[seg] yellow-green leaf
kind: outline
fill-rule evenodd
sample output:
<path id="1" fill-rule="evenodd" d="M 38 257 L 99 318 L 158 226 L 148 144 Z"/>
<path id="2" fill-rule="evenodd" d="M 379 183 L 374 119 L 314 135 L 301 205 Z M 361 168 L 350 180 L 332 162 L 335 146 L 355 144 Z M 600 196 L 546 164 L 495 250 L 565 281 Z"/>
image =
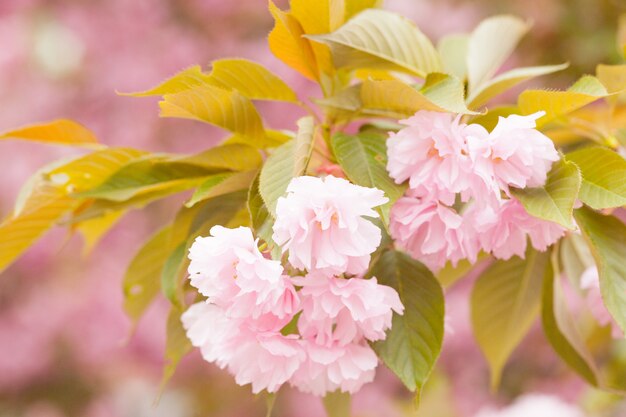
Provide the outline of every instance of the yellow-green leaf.
<path id="1" fill-rule="evenodd" d="M 467 58 L 469 39 L 469 35 L 463 34 L 445 36 L 440 39 L 437 46 L 438 51 L 441 57 L 443 71 L 447 73 L 455 76 L 461 80 L 465 80 L 467 76 Z"/>
<path id="2" fill-rule="evenodd" d="M 292 178 L 303 175 L 305 171 L 312 152 L 314 140 L 314 121 L 312 117 L 308 116 L 300 119 L 297 123 L 298 125 L 298 133 L 295 139 L 277 148 L 272 155 L 268 158 L 261 171 L 259 179 L 259 188 L 260 194 L 269 212 L 274 216 L 276 207 L 277 201 L 286 191 L 288 185 Z"/>
<path id="3" fill-rule="evenodd" d="M 565 362 L 588 382 L 593 385 L 598 384 L 596 367 L 593 358 L 587 348 L 574 319 L 568 308 L 565 294 L 562 286 L 558 262 L 554 253 L 552 261 L 547 263 L 543 285 L 542 306 L 542 326 L 547 339 L 555 351 Z"/>
<path id="4" fill-rule="evenodd" d="M 237 173 L 227 173 L 217 174 L 209 177 L 202 182 L 195 191 L 190 200 L 185 203 L 186 207 L 191 207 L 199 202 L 222 195 L 233 192 L 248 189 L 254 179 L 258 175 L 258 170 L 250 170 Z"/>
<path id="5" fill-rule="evenodd" d="M 599 214 L 588 208 L 583 207 L 575 211 L 575 218 L 590 248 L 598 268 L 602 298 L 606 307 L 622 330 L 626 333 L 626 225 L 616 217 Z"/>
<path id="6" fill-rule="evenodd" d="M 575 225 L 573 221 L 572 214 L 573 208 L 579 192 L 581 181 L 581 175 L 577 167 L 574 163 L 563 160 L 558 160 L 553 166 L 543 187 L 520 189 L 511 189 L 513 195 L 519 199 L 524 206 L 527 212 L 533 216 L 549 221 L 555 222 L 569 229 L 574 229 Z"/>
<path id="7" fill-rule="evenodd" d="M 271 100 L 293 102 L 298 102 L 296 94 L 288 85 L 277 76 L 260 64 L 245 59 L 230 58 L 226 59 L 222 59 L 212 62 L 212 71 L 210 75 L 210 83 L 225 89 L 234 89 L 238 91 L 243 95 L 250 99 L 263 100 Z"/>
<path id="8" fill-rule="evenodd" d="M 167 94 L 163 97 L 163 101 L 159 102 L 162 117 L 170 117 L 183 118 L 202 121 L 248 137 L 252 140 L 262 140 L 264 136 L 264 130 L 262 121 L 254 105 L 247 97 L 235 90 L 231 91 L 209 85 L 203 85 L 172 94 Z"/>
<path id="9" fill-rule="evenodd" d="M 269 48 L 273 54 L 287 65 L 299 72 L 306 77 L 312 80 L 318 80 L 318 68 L 314 53 L 310 43 L 307 39 L 303 38 L 304 31 L 297 19 L 290 14 L 281 10 L 270 0 L 269 5 L 270 12 L 274 18 L 275 24 L 268 37 Z"/>
<path id="10" fill-rule="evenodd" d="M 529 330 L 539 313 L 541 301 L 541 286 L 548 257 L 547 253 L 540 253 L 530 248 L 526 251 L 526 259 L 515 257 L 507 261 L 497 260 L 476 281 L 471 297 L 471 318 L 475 337 L 490 366 L 491 374 L 491 386 L 495 389 L 499 384 L 503 368 L 511 354 Z"/>
<path id="11" fill-rule="evenodd" d="M 366 80 L 361 89 L 361 99 L 364 112 L 390 117 L 401 118 L 412 115 L 419 110 L 424 110 L 470 114 L 474 113 L 465 107 L 463 95 L 464 88 L 462 83 L 455 77 L 446 75 L 429 75 L 434 81 L 421 90 L 397 80 Z"/>
<path id="12" fill-rule="evenodd" d="M 193 165 L 209 169 L 215 169 L 237 171 L 243 171 L 256 168 L 260 166 L 262 162 L 261 156 L 258 150 L 248 144 L 243 144 L 224 144 L 193 155 L 173 159 L 170 161 L 180 164 Z"/>
<path id="13" fill-rule="evenodd" d="M 336 134 L 332 139 L 332 146 L 338 162 L 350 180 L 356 184 L 366 187 L 377 188 L 383 191 L 389 200 L 386 204 L 377 208 L 383 220 L 383 224 L 387 227 L 389 223 L 389 212 L 395 201 L 403 195 L 405 187 L 398 185 L 390 178 L 386 168 L 386 145 L 385 136 L 372 133 L 361 133 L 357 135 Z"/>
<path id="14" fill-rule="evenodd" d="M 626 160 L 619 154 L 607 148 L 595 146 L 582 149 L 566 154 L 566 159 L 574 163 L 580 170 L 582 177 L 582 182 L 579 196 L 580 200 L 595 209 L 611 208 L 626 205 Z"/>
<path id="15" fill-rule="evenodd" d="M 159 292 L 160 284 L 159 276 L 165 262 L 171 251 L 169 241 L 171 230 L 171 226 L 167 226 L 156 233 L 146 242 L 136 254 L 130 264 L 123 279 L 123 285 L 124 301 L 123 306 L 125 311 L 132 321 L 136 323 L 146 310 Z"/>
<path id="16" fill-rule="evenodd" d="M 156 86 L 144 91 L 129 93 L 121 93 L 121 95 L 138 97 L 153 96 L 159 96 L 178 93 L 199 86 L 205 85 L 209 83 L 209 75 L 203 72 L 199 65 L 195 65 L 179 72 Z"/>
<path id="17" fill-rule="evenodd" d="M 526 34 L 530 27 L 528 23 L 514 16 L 506 15 L 499 15 L 483 20 L 474 30 L 470 36 L 468 45 L 467 64 L 469 87 L 469 92 L 472 94 L 493 77 L 497 71 L 511 54 L 522 37 Z"/>
<path id="18" fill-rule="evenodd" d="M 536 77 L 553 73 L 565 69 L 569 64 L 565 63 L 558 65 L 542 66 L 518 68 L 508 71 L 484 83 L 472 92 L 468 98 L 469 107 L 474 109 L 479 107 L 498 95 L 503 93 L 518 84 Z"/>
<path id="19" fill-rule="evenodd" d="M 414 24 L 398 14 L 378 9 L 367 9 L 360 13 L 334 32 L 326 35 L 313 35 L 308 37 L 318 42 L 330 45 L 335 66 L 349 69 L 365 68 L 386 69 L 407 72 L 425 78 L 428 73 L 441 70 L 441 61 L 438 53 L 430 41 Z"/>
<path id="20" fill-rule="evenodd" d="M 47 143 L 96 148 L 104 145 L 99 145 L 96 136 L 87 128 L 71 120 L 59 119 L 50 122 L 25 126 L 5 132 L 0 133 L 0 140 L 14 139 Z"/>
<path id="21" fill-rule="evenodd" d="M 174 374 L 178 364 L 185 355 L 191 351 L 192 347 L 190 342 L 187 337 L 181 321 L 181 317 L 183 310 L 176 306 L 172 306 L 169 313 L 166 326 L 166 338 L 165 355 L 166 363 L 163 369 L 163 374 L 161 384 L 161 391 L 165 385 Z"/>
<path id="22" fill-rule="evenodd" d="M 124 210 L 105 212 L 102 216 L 96 217 L 79 222 L 71 227 L 81 234 L 84 240 L 83 254 L 88 255 L 101 239 L 111 228 L 115 226 L 125 213 Z"/>
<path id="23" fill-rule="evenodd" d="M 92 153 L 60 166 L 53 168 L 31 187 L 31 192 L 23 198 L 18 211 L 0 223 L 0 272 L 8 266 L 42 235 L 53 226 L 66 214 L 78 206 L 80 200 L 72 198 L 68 194 L 73 192 L 86 190 L 100 183 L 122 165 L 135 158 L 139 157 L 142 153 L 136 150 L 120 148 L 112 148 Z"/>
<path id="24" fill-rule="evenodd" d="M 537 120 L 537 126 L 540 127 L 547 123 L 560 118 L 593 102 L 604 97 L 608 94 L 604 87 L 597 78 L 590 76 L 585 76 L 580 79 L 566 91 L 527 90 L 520 94 L 518 101 L 518 105 L 522 114 L 532 114 L 543 110 L 546 114 Z"/>

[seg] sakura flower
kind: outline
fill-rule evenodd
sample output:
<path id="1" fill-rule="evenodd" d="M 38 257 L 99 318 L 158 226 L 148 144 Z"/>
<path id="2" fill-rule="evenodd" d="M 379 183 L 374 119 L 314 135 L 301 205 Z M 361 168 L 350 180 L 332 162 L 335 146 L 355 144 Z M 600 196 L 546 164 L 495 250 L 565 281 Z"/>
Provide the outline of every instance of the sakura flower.
<path id="1" fill-rule="evenodd" d="M 228 369 L 235 377 L 236 383 L 240 385 L 252 384 L 252 392 L 256 394 L 265 389 L 271 393 L 276 391 L 293 376 L 305 359 L 305 353 L 300 340 L 295 337 L 276 334 L 256 334 L 252 335 L 235 348 L 233 355 L 229 362 Z"/>
<path id="2" fill-rule="evenodd" d="M 396 133 L 391 133 L 387 143 L 388 164 L 387 169 L 393 179 L 400 184 L 408 179 L 410 188 L 419 193 L 419 196 L 431 195 L 449 205 L 453 204 L 457 193 L 467 194 L 473 182 L 480 179 L 473 175 L 472 163 L 467 145 L 467 138 L 474 136 L 483 140 L 488 134 L 481 125 L 468 125 L 459 123 L 459 117 L 453 119 L 453 114 L 428 111 L 418 111 L 415 115 L 400 122 L 408 126 Z"/>
<path id="3" fill-rule="evenodd" d="M 378 359 L 374 351 L 368 346 L 354 343 L 343 346 L 336 344 L 329 346 L 322 346 L 310 341 L 305 341 L 306 359 L 302 366 L 294 375 L 290 382 L 301 391 L 321 396 L 339 389 L 343 392 L 355 393 L 365 384 L 372 381 L 375 375 L 375 370 L 378 364 Z"/>
<path id="4" fill-rule="evenodd" d="M 278 199 L 273 237 L 277 244 L 282 246 L 283 253 L 289 251 L 288 261 L 296 268 L 310 270 L 318 269 L 341 273 L 359 274 L 367 269 L 371 254 L 378 246 L 381 240 L 381 230 L 364 217 L 379 217 L 373 208 L 389 201 L 380 190 L 354 185 L 344 179 L 329 176 L 322 178 L 303 176 L 292 179 L 287 189 L 287 195 Z"/>
<path id="5" fill-rule="evenodd" d="M 483 250 L 490 252 L 496 257 L 502 259 L 508 259 L 515 255 L 524 258 L 527 245 L 527 237 L 529 237 L 533 247 L 542 252 L 564 235 L 565 229 L 560 225 L 534 217 L 527 213 L 522 204 L 516 199 L 502 200 L 497 207 L 482 207 L 478 205 L 471 207 L 466 213 L 469 222 L 476 231 Z"/>
<path id="6" fill-rule="evenodd" d="M 536 129 L 536 120 L 546 113 L 539 112 L 528 116 L 512 115 L 504 118 L 500 117 L 497 125 L 487 138 L 475 136 L 468 138 L 468 146 L 473 163 L 475 172 L 482 178 L 487 188 L 492 190 L 499 195 L 499 190 L 493 185 L 498 184 L 500 189 L 507 190 L 509 186 L 520 188 L 541 186 L 545 183 L 547 175 L 553 162 L 558 160 L 559 156 L 551 140 Z"/>
<path id="7" fill-rule="evenodd" d="M 580 288 L 587 291 L 585 299 L 586 303 L 594 317 L 601 326 L 611 325 L 612 335 L 615 338 L 623 337 L 623 334 L 604 304 L 600 288 L 599 274 L 596 266 L 591 266 L 584 271 L 580 278 Z"/>
<path id="8" fill-rule="evenodd" d="M 371 341 L 381 340 L 385 338 L 385 331 L 391 328 L 393 310 L 399 314 L 403 314 L 404 309 L 397 292 L 391 287 L 378 284 L 375 277 L 368 279 L 357 278 L 345 279 L 330 277 L 318 272 L 308 274 L 305 278 L 295 279 L 296 285 L 301 286 L 300 295 L 302 302 L 302 313 L 298 322 L 299 333 L 306 339 L 311 339 L 320 345 L 329 345 L 335 343 L 346 345 L 364 337 Z"/>
<path id="9" fill-rule="evenodd" d="M 208 297 L 209 301 L 229 310 L 239 317 L 249 315 L 253 320 L 269 313 L 274 317 L 289 320 L 290 315 L 295 313 L 299 300 L 289 279 L 282 275 L 283 269 L 280 262 L 264 258 L 260 252 L 249 228 L 228 229 L 221 226 L 214 226 L 210 231 L 211 237 L 198 237 L 190 249 L 189 256 L 191 260 L 189 269 L 191 284 L 198 289 L 200 293 Z M 264 321 L 270 320 L 273 318 L 265 316 Z"/>
<path id="10" fill-rule="evenodd" d="M 181 319 L 187 335 L 193 346 L 199 348 L 204 359 L 209 362 L 215 363 L 221 368 L 225 368 L 232 358 L 233 352 L 233 347 L 237 344 L 238 340 L 237 323 L 227 316 L 224 309 L 216 305 L 203 302 L 198 302 L 190 307 L 182 314 Z"/>
<path id="11" fill-rule="evenodd" d="M 433 270 L 437 270 L 444 266 L 447 261 L 451 261 L 455 265 L 460 260 L 466 258 L 473 262 L 476 260 L 479 250 L 478 242 L 464 223 L 464 219 L 452 209 L 447 207 L 436 201 L 409 197 L 403 197 L 398 200 L 391 210 L 390 230 L 392 236 L 401 247 Z"/>

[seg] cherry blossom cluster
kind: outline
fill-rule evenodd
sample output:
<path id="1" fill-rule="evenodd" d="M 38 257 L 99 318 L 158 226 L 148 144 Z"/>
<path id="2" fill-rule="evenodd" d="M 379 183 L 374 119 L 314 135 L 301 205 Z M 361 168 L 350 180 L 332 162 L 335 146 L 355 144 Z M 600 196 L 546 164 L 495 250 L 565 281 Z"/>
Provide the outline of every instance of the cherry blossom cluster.
<path id="1" fill-rule="evenodd" d="M 536 121 L 543 113 L 526 116 L 513 115 L 500 118 L 496 127 L 490 133 L 482 125 L 461 123 L 460 116 L 455 117 L 449 113 L 421 111 L 401 122 L 407 126 L 396 133 L 391 133 L 387 142 L 388 154 L 387 170 L 398 185 L 408 180 L 408 191 L 392 208 L 390 226 L 392 236 L 398 245 L 435 271 L 443 267 L 448 261 L 455 265 L 463 258 L 475 262 L 481 250 L 503 260 L 515 255 L 524 256 L 528 238 L 535 249 L 544 250 L 563 235 L 564 229 L 557 224 L 533 217 L 527 213 L 521 203 L 511 195 L 510 188 L 538 187 L 544 185 L 552 163 L 558 160 L 559 156 L 551 140 L 536 129 Z"/>
<path id="2" fill-rule="evenodd" d="M 287 382 L 305 392 L 321 395 L 338 390 L 354 393 L 373 378 L 379 360 L 367 342 L 385 339 L 385 332 L 391 327 L 393 311 L 401 315 L 404 309 L 394 288 L 378 284 L 376 277 L 363 279 L 373 253 L 381 242 L 381 230 L 364 217 L 378 217 L 373 208 L 387 202 L 382 191 L 354 185 L 344 179 L 329 176 L 322 178 L 304 176 L 292 179 L 285 196 L 277 201 L 273 238 L 289 262 L 285 265 L 261 252 L 251 230 L 245 227 L 233 229 L 216 226 L 210 230 L 210 237 L 198 237 L 190 249 L 190 282 L 206 299 L 191 306 L 182 316 L 183 324 L 193 345 L 199 348 L 204 359 L 228 370 L 240 385 L 251 384 L 254 394 L 264 390 L 275 392 Z"/>

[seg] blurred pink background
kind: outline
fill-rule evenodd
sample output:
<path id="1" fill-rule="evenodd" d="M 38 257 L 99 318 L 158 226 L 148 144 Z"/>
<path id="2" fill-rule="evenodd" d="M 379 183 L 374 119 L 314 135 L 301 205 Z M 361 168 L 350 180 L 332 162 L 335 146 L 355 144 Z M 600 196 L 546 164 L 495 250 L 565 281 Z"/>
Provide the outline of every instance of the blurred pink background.
<path id="1" fill-rule="evenodd" d="M 87 258 L 80 258 L 81 240 L 56 229 L 0 277 L 0 416 L 49 417 L 65 416 L 112 417 L 263 416 L 265 404 L 211 365 L 202 362 L 197 353 L 190 354 L 155 406 L 162 366 L 166 302 L 160 299 L 143 319 L 133 335 L 122 309 L 121 279 L 131 257 L 148 234 L 173 216 L 173 205 L 166 202 L 150 206 L 146 211 L 129 213 Z M 225 134 L 214 127 L 196 122 L 158 118 L 157 100 L 122 97 L 114 93 L 146 89 L 181 69 L 199 63 L 206 67 L 213 58 L 238 56 L 256 60 L 279 74 L 304 97 L 319 95 L 315 87 L 271 56 L 265 39 L 273 24 L 264 0 L 3 0 L 0 4 L 0 130 L 57 118 L 72 118 L 91 128 L 104 144 L 163 151 L 197 152 L 218 142 Z M 436 39 L 444 34 L 470 31 L 481 18 L 497 12 L 511 12 L 533 20 L 535 27 L 514 60 L 526 64 L 551 64 L 570 60 L 574 66 L 564 75 L 550 79 L 553 85 L 563 85 L 582 72 L 592 72 L 596 62 L 615 61 L 614 33 L 619 1 L 465 1 L 387 0 L 387 7 L 414 20 L 424 32 Z M 554 358 L 539 329 L 532 332 L 511 361 L 500 394 L 489 393 L 487 367 L 470 333 L 467 293 L 472 281 L 467 279 L 449 292 L 448 310 L 454 333 L 447 335 L 443 356 L 419 415 L 430 417 L 469 417 L 488 406 L 506 403 L 522 392 L 552 393 L 569 402 L 581 402 L 582 395 L 593 395 Z M 34 170 L 59 157 L 75 153 L 72 149 L 3 141 L 0 145 L 0 216 L 9 213 L 20 186 Z M 411 398 L 390 373 L 381 367 L 376 382 L 363 389 L 354 400 L 354 416 L 400 416 L 412 414 Z M 275 416 L 323 416 L 320 400 L 287 389 L 279 398 Z M 265 104 L 260 108 L 269 126 L 289 129 L 299 114 L 282 104 Z M 286 0 L 276 4 L 287 9 Z"/>

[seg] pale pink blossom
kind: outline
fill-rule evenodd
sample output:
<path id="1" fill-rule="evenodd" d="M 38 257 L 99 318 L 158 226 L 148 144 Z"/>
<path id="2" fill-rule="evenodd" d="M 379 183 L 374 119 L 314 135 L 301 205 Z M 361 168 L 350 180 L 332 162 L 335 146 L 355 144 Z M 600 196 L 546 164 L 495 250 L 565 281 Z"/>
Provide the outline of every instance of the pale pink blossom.
<path id="1" fill-rule="evenodd" d="M 536 129 L 536 120 L 546 113 L 539 112 L 528 116 L 514 115 L 499 118 L 498 124 L 486 138 L 477 136 L 468 138 L 468 146 L 473 163 L 474 172 L 482 178 L 487 190 L 492 190 L 498 197 L 501 189 L 507 191 L 509 186 L 520 188 L 543 186 L 553 162 L 559 160 L 559 155 L 550 139 Z"/>
<path id="2" fill-rule="evenodd" d="M 560 225 L 531 216 L 518 200 L 512 198 L 507 200 L 502 200 L 496 207 L 475 205 L 470 207 L 466 212 L 467 220 L 475 230 L 483 250 L 491 253 L 496 257 L 502 259 L 508 259 L 514 255 L 524 258 L 527 245 L 527 237 L 529 237 L 533 247 L 540 251 L 544 251 L 564 235 L 565 229 Z"/>
<path id="3" fill-rule="evenodd" d="M 296 285 L 301 286 L 300 295 L 302 302 L 302 313 L 298 321 L 298 328 L 303 338 L 313 340 L 320 345 L 331 345 L 337 343 L 342 346 L 365 338 L 371 341 L 382 340 L 386 337 L 385 331 L 391 328 L 393 311 L 401 315 L 404 309 L 397 292 L 391 287 L 379 284 L 374 276 L 369 279 L 355 278 L 345 279 L 326 276 L 322 273 L 309 273 L 306 277 L 294 279 Z"/>
<path id="4" fill-rule="evenodd" d="M 468 228 L 463 217 L 454 210 L 441 204 L 437 201 L 410 197 L 401 197 L 391 209 L 390 231 L 392 236 L 400 247 L 433 270 L 441 269 L 449 260 L 454 266 L 462 259 L 468 259 L 475 263 L 480 248 L 472 230 Z"/>
<path id="5" fill-rule="evenodd" d="M 181 319 L 187 335 L 193 346 L 199 348 L 203 358 L 208 362 L 215 363 L 221 368 L 225 368 L 232 358 L 234 346 L 239 342 L 238 337 L 238 322 L 228 317 L 225 310 L 217 305 L 204 302 L 199 302 L 189 307 L 182 315 Z"/>
<path id="6" fill-rule="evenodd" d="M 542 394 L 528 394 L 519 398 L 511 405 L 499 410 L 491 408 L 482 409 L 475 417 L 583 417 L 586 415 L 577 407 L 567 403 L 555 396 Z"/>
<path id="7" fill-rule="evenodd" d="M 599 274 L 596 266 L 591 266 L 584 271 L 580 278 L 580 288 L 586 291 L 585 301 L 593 316 L 601 326 L 611 325 L 612 335 L 615 338 L 623 337 L 623 333 L 616 323 L 604 304 L 600 288 Z"/>
<path id="8" fill-rule="evenodd" d="M 283 253 L 289 251 L 288 261 L 296 268 L 310 270 L 322 270 L 341 273 L 359 274 L 365 271 L 369 264 L 371 254 L 379 245 L 381 238 L 381 230 L 365 217 L 378 217 L 378 213 L 372 209 L 389 201 L 379 189 L 357 186 L 344 179 L 331 176 L 323 178 L 303 176 L 292 179 L 287 189 L 287 195 L 278 199 L 273 238 L 278 245 L 282 246 Z"/>
<path id="9" fill-rule="evenodd" d="M 280 262 L 267 259 L 261 254 L 250 229 L 243 227 L 230 229 L 215 225 L 210 231 L 211 237 L 198 237 L 189 250 L 190 265 L 188 269 L 192 285 L 211 302 L 229 310 L 231 315 L 242 317 L 249 316 L 253 319 L 263 319 L 258 323 L 265 323 L 262 327 L 278 325 L 288 320 L 297 310 L 299 301 L 291 282 L 283 273 L 283 269 Z M 272 325 L 273 318 L 280 319 Z"/>
<path id="10" fill-rule="evenodd" d="M 365 384 L 373 380 L 378 363 L 378 359 L 372 348 L 365 344 L 354 343 L 342 346 L 338 344 L 327 346 L 319 345 L 311 341 L 305 341 L 304 345 L 307 355 L 304 363 L 289 382 L 301 391 L 320 396 L 338 390 L 344 392 L 355 393 Z"/>
<path id="11" fill-rule="evenodd" d="M 473 174 L 472 162 L 467 144 L 468 138 L 475 136 L 483 140 L 487 135 L 486 129 L 476 124 L 470 125 L 459 123 L 460 116 L 454 119 L 452 114 L 428 111 L 418 111 L 415 115 L 400 122 L 408 126 L 396 133 L 391 133 L 386 145 L 388 158 L 387 169 L 393 179 L 399 184 L 409 179 L 409 187 L 420 196 L 430 195 L 449 205 L 454 204 L 456 193 L 461 193 L 467 198 L 474 182 L 481 180 Z"/>
<path id="12" fill-rule="evenodd" d="M 263 390 L 270 392 L 276 392 L 283 384 L 289 380 L 300 367 L 306 357 L 301 341 L 295 336 L 285 336 L 279 333 L 260 333 L 251 335 L 236 347 L 228 365 L 228 369 L 235 377 L 236 383 L 240 385 L 252 384 L 252 393 L 258 393 Z"/>

